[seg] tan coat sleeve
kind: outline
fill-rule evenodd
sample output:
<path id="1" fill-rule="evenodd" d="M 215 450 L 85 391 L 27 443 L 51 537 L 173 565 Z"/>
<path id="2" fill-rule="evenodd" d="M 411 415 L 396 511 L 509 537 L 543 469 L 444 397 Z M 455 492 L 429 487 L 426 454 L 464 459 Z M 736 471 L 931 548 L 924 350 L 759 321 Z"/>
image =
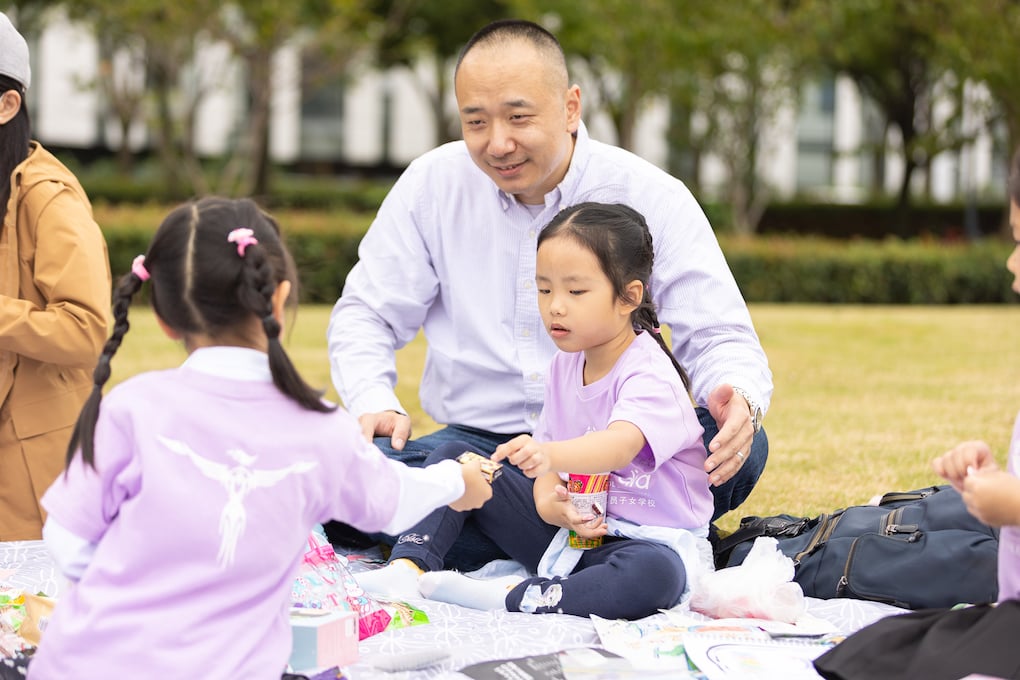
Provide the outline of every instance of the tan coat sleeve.
<path id="1" fill-rule="evenodd" d="M 20 203 L 17 223 L 20 292 L 17 297 L 0 295 L 0 349 L 37 361 L 68 367 L 93 368 L 107 335 L 111 293 L 111 279 L 106 245 L 102 233 L 92 216 L 90 206 L 69 187 L 59 182 L 42 182 L 29 188 Z"/>

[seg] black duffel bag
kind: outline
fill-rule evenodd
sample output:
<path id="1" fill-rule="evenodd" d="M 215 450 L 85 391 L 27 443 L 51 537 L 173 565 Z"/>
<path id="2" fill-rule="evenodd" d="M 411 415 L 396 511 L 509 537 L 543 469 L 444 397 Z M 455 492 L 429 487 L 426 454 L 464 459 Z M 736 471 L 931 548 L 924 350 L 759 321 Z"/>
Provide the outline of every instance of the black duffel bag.
<path id="1" fill-rule="evenodd" d="M 878 505 L 852 506 L 812 518 L 784 514 L 770 517 L 745 517 L 736 531 L 715 544 L 716 568 L 740 565 L 758 536 L 775 536 L 779 549 L 796 563 L 794 581 L 800 584 L 806 596 L 824 599 L 844 597 L 882 602 L 910 609 L 947 607 L 960 603 L 985 603 L 997 600 L 997 565 L 998 531 L 974 518 L 967 510 L 959 493 L 947 484 L 913 491 L 886 493 Z"/>

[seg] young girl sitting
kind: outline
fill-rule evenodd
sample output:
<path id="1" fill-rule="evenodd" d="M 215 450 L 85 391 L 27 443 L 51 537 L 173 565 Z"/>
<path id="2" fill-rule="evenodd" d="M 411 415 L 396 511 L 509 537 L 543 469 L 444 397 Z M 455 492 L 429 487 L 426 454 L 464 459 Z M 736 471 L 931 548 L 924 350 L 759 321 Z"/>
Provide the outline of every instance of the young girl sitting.
<path id="1" fill-rule="evenodd" d="M 174 209 L 156 231 L 148 250 L 119 282 L 114 294 L 114 329 L 94 372 L 94 389 L 79 418 L 68 452 L 66 471 L 43 496 L 48 515 L 43 535 L 63 573 L 73 582 L 60 599 L 28 669 L 29 677 L 281 678 L 292 646 L 288 615 L 291 585 L 311 528 L 334 517 L 367 531 L 400 531 L 444 503 L 461 511 L 480 506 L 492 493 L 479 467 L 447 463 L 417 470 L 391 461 L 365 440 L 354 417 L 326 402 L 302 380 L 280 343 L 284 306 L 294 289 L 296 273 L 275 221 L 250 201 L 207 198 Z M 189 356 L 180 368 L 141 374 L 118 385 L 102 400 L 112 359 L 128 330 L 128 309 L 133 296 L 147 280 L 157 321 L 169 337 L 182 340 Z"/>
<path id="2" fill-rule="evenodd" d="M 636 619 L 679 604 L 702 568 L 711 568 L 711 551 L 706 537 L 714 504 L 703 465 L 706 455 L 686 376 L 659 334 L 657 317 L 649 290 L 653 254 L 651 238 L 642 215 L 625 206 L 587 203 L 564 209 L 543 231 L 538 240 L 536 275 L 539 306 L 544 325 L 559 349 L 547 375 L 544 409 L 534 436 L 522 435 L 497 448 L 492 460 L 507 460 L 525 474 L 506 473 L 494 483 L 494 499 L 471 515 L 481 530 L 536 577 L 475 580 L 453 572 L 441 572 L 444 554 L 456 537 L 468 514 L 440 508 L 397 541 L 387 568 L 358 578 L 363 587 L 385 593 L 414 587 L 425 597 L 486 609 Z M 600 473 L 611 472 L 605 522 L 575 511 L 565 488 L 566 473 Z M 602 546 L 584 550 L 567 547 L 569 529 L 584 538 L 604 536 Z M 458 453 L 457 446 L 431 453 L 429 463 Z"/>

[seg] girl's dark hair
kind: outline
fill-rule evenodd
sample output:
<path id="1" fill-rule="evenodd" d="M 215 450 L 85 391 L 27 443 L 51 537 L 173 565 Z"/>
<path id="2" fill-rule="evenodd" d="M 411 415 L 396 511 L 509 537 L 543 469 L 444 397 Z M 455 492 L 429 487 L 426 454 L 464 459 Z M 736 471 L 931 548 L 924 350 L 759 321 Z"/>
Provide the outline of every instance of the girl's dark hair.
<path id="1" fill-rule="evenodd" d="M 654 255 L 651 235 L 643 215 L 627 205 L 586 202 L 562 209 L 540 233 L 537 243 L 539 247 L 547 240 L 557 237 L 571 238 L 594 254 L 603 272 L 612 284 L 614 292 L 621 301 L 638 305 L 631 314 L 632 325 L 651 334 L 671 360 L 688 391 L 690 387 L 689 377 L 661 336 L 656 310 L 651 296 L 650 285 Z M 638 302 L 626 296 L 626 286 L 636 279 L 644 285 L 643 299 Z"/>
<path id="2" fill-rule="evenodd" d="M 13 90 L 21 95 L 22 101 L 19 111 L 10 121 L 0 127 L 0 223 L 4 218 L 11 193 L 11 176 L 14 169 L 28 157 L 31 132 L 30 118 L 24 101 L 25 91 L 23 85 L 14 79 L 0 74 L 0 94 Z"/>
<path id="3" fill-rule="evenodd" d="M 1020 147 L 1015 151 L 1011 162 L 1010 171 L 1008 179 L 1008 191 L 1010 200 L 1020 206 Z"/>
<path id="4" fill-rule="evenodd" d="M 251 200 L 210 197 L 181 205 L 169 213 L 156 232 L 144 257 L 144 267 L 150 276 L 152 309 L 169 327 L 183 335 L 202 333 L 214 338 L 243 338 L 253 317 L 260 319 L 268 342 L 268 358 L 274 383 L 283 393 L 310 411 L 331 412 L 337 407 L 322 401 L 323 393 L 305 384 L 279 341 L 281 327 L 273 313 L 272 296 L 279 283 L 288 280 L 292 284 L 291 299 L 296 300 L 296 267 L 281 238 L 278 224 Z M 133 297 L 144 282 L 134 271 L 121 277 L 113 293 L 114 330 L 104 347 L 94 372 L 94 386 L 73 431 L 67 454 L 68 465 L 80 444 L 83 461 L 94 466 L 94 432 L 104 385 L 110 377 L 110 363 L 129 327 L 127 315 Z M 257 242 L 239 254 L 237 244 L 228 241 L 228 235 L 237 228 L 251 229 Z"/>

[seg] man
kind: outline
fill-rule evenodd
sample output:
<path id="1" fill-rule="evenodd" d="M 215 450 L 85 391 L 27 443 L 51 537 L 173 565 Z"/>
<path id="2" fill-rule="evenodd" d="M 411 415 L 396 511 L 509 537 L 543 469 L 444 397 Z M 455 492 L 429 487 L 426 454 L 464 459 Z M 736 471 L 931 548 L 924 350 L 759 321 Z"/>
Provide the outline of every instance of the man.
<path id="1" fill-rule="evenodd" d="M 716 500 L 715 518 L 740 504 L 751 491 L 766 463 L 768 444 L 759 423 L 773 393 L 771 373 L 743 300 L 703 211 L 683 183 L 629 152 L 591 140 L 581 120 L 581 88 L 569 84 L 565 58 L 556 38 L 534 23 L 512 20 L 492 23 L 475 34 L 462 51 L 455 72 L 455 86 L 464 140 L 439 147 L 413 161 L 391 190 L 361 244 L 358 260 L 332 313 L 328 336 L 333 381 L 346 407 L 359 417 L 364 432 L 392 457 L 417 465 L 439 444 L 456 438 L 489 455 L 501 442 L 534 429 L 542 405 L 545 371 L 555 347 L 541 324 L 534 283 L 536 236 L 560 209 L 584 201 L 626 203 L 645 215 L 652 233 L 656 262 L 651 285 L 661 321 L 670 327 L 674 354 L 690 374 L 709 453 L 705 463 Z M 394 354 L 423 328 L 429 347 L 420 390 L 423 409 L 445 429 L 411 441 L 410 420 L 393 392 L 396 376 Z"/>

